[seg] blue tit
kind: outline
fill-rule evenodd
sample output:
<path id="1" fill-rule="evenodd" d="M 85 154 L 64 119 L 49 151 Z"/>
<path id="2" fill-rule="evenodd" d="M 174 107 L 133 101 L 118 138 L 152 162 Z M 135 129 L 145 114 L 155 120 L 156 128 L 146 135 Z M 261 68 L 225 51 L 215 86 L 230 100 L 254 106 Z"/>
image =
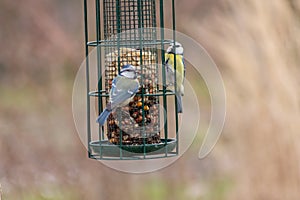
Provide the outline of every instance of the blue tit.
<path id="1" fill-rule="evenodd" d="M 181 44 L 175 41 L 175 45 L 171 44 L 167 50 L 165 56 L 165 65 L 166 75 L 167 87 L 175 92 L 175 88 L 176 89 L 177 105 L 177 110 L 178 114 L 183 112 L 182 103 L 182 97 L 184 94 L 184 87 L 185 71 L 185 67 L 183 53 L 184 52 L 183 48 Z M 175 76 L 174 71 L 175 59 L 176 57 L 176 88 L 174 86 L 175 84 Z"/>
<path id="2" fill-rule="evenodd" d="M 97 119 L 96 122 L 98 122 L 102 127 L 112 111 L 116 109 L 117 107 L 121 107 L 127 105 L 138 91 L 140 86 L 139 82 L 137 79 L 135 68 L 131 65 L 126 65 L 122 67 L 122 69 L 119 75 L 113 79 L 112 83 L 112 87 L 109 93 L 109 101 L 105 109 L 104 110 Z"/>

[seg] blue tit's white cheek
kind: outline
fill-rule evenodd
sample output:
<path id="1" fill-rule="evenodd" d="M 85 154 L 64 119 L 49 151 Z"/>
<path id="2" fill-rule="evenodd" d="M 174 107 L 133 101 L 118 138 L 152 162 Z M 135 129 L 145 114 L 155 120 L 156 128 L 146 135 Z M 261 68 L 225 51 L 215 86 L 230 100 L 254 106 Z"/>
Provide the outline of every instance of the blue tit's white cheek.
<path id="1" fill-rule="evenodd" d="M 122 77 L 123 75 L 124 77 L 134 79 L 135 77 L 135 72 L 133 71 L 126 71 L 122 73 Z"/>
<path id="2" fill-rule="evenodd" d="M 176 47 L 176 54 L 182 55 L 184 50 L 183 49 L 182 47 L 178 47 L 177 49 Z"/>

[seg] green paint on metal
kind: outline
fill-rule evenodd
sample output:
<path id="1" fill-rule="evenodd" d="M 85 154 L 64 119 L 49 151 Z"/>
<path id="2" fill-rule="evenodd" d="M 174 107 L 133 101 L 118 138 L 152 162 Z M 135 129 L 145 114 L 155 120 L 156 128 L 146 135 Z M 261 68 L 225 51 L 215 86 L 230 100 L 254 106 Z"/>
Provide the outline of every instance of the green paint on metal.
<path id="1" fill-rule="evenodd" d="M 86 44 L 85 48 L 86 58 L 86 77 L 87 93 L 87 97 L 86 95 L 87 101 L 87 130 L 88 152 L 88 156 L 91 157 L 91 150 L 89 144 L 91 141 L 91 136 L 90 119 L 90 97 L 88 93 L 90 89 L 89 78 L 89 56 L 88 58 L 89 52 L 89 48 L 87 44 L 88 42 L 88 19 L 87 4 L 87 0 L 84 0 L 84 21 L 85 27 L 84 25 L 85 33 L 85 40 Z"/>
<path id="2" fill-rule="evenodd" d="M 177 102 L 178 100 L 176 96 L 175 97 L 175 123 L 176 139 L 177 143 L 176 148 L 176 152 L 178 155 L 179 149 L 179 145 L 178 138 L 179 140 L 178 133 L 179 128 L 178 121 L 178 116 L 177 112 L 178 112 Z M 176 37 L 176 20 L 175 11 L 176 13 L 175 4 L 175 0 L 172 0 L 172 6 L 173 26 L 173 44 L 175 47 Z M 174 72 L 175 70 L 174 78 L 175 82 L 174 85 L 177 85 L 177 70 L 176 72 L 177 61 L 176 54 L 174 57 Z M 175 87 L 175 95 L 177 92 L 177 87 Z"/>

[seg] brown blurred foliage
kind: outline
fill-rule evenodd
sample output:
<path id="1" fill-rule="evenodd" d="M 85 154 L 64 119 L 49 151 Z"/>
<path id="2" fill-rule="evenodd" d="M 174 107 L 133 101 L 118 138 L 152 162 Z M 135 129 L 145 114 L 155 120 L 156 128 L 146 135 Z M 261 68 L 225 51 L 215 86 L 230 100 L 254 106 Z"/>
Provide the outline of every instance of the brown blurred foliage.
<path id="1" fill-rule="evenodd" d="M 216 62 L 224 79 L 227 95 L 227 118 L 223 134 L 217 146 L 209 157 L 201 161 L 196 158 L 198 147 L 193 146 L 178 162 L 168 168 L 158 172 L 141 176 L 125 174 L 111 170 L 96 162 L 86 158 L 86 152 L 76 133 L 72 118 L 71 105 L 72 84 L 77 70 L 84 58 L 83 13 L 82 1 L 58 0 L 34 0 L 20 1 L 0 0 L 0 39 L 1 43 L 0 64 L 0 178 L 4 199 L 186 199 L 243 199 L 247 200 L 284 199 L 295 200 L 300 198 L 300 171 L 299 164 L 300 148 L 296 145 L 299 141 L 300 97 L 299 89 L 300 77 L 300 2 L 296 0 L 252 1 L 234 0 L 199 0 L 177 1 L 177 10 L 178 30 L 194 38 L 205 47 Z"/>

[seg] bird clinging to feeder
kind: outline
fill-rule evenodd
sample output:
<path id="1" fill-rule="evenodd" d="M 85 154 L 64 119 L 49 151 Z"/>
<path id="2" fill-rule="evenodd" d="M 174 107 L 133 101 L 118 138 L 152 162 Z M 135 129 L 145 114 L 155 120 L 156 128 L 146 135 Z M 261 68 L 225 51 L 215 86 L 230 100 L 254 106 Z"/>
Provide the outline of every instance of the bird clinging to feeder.
<path id="1" fill-rule="evenodd" d="M 175 91 L 176 89 L 177 105 L 177 110 L 178 114 L 183 112 L 182 103 L 182 96 L 184 96 L 184 87 L 185 69 L 184 57 L 183 56 L 184 50 L 182 46 L 179 42 L 175 42 L 175 45 L 173 44 L 170 45 L 165 56 L 166 62 L 165 61 L 166 73 L 166 77 L 168 82 L 167 85 L 168 87 L 172 86 L 171 87 L 175 85 L 175 62 L 176 64 L 176 88 L 171 88 Z M 175 60 L 176 57 L 176 62 Z"/>
<path id="2" fill-rule="evenodd" d="M 103 126 L 108 117 L 112 111 L 118 107 L 122 106 L 127 105 L 137 92 L 138 91 L 140 86 L 138 81 L 137 78 L 135 68 L 131 65 L 125 65 L 120 72 L 120 73 L 117 77 L 113 79 L 112 83 L 112 87 L 109 94 L 109 102 L 104 110 L 97 119 L 97 122 L 101 125 L 99 126 Z"/>

